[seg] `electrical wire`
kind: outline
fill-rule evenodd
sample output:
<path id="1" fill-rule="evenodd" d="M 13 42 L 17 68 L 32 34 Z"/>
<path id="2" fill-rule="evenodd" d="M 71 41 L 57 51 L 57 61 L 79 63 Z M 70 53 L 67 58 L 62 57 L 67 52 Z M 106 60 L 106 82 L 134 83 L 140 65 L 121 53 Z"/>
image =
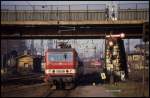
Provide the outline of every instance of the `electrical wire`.
<path id="1" fill-rule="evenodd" d="M 26 3 L 34 9 L 33 5 L 32 5 L 27 1 L 25 1 Z"/>

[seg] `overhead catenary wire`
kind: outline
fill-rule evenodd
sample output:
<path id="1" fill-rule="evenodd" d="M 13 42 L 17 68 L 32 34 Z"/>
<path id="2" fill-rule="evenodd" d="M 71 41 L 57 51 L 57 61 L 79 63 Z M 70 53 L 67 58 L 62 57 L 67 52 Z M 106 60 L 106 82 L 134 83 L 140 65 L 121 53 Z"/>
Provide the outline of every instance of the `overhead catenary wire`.
<path id="1" fill-rule="evenodd" d="M 35 5 L 31 5 L 28 1 L 25 1 L 28 5 L 32 7 L 34 11 L 34 7 L 33 6 Z"/>

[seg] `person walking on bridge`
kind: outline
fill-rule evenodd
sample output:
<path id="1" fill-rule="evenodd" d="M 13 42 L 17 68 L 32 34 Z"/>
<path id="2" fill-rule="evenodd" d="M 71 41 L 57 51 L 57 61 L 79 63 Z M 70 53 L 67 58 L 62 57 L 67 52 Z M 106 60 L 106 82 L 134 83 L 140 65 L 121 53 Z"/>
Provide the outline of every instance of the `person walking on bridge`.
<path id="1" fill-rule="evenodd" d="M 105 10 L 105 18 L 108 22 L 109 18 L 109 6 L 107 6 Z"/>
<path id="2" fill-rule="evenodd" d="M 115 16 L 115 12 L 114 8 L 115 6 L 113 4 L 112 8 L 112 12 L 111 17 L 112 20 L 116 20 Z"/>

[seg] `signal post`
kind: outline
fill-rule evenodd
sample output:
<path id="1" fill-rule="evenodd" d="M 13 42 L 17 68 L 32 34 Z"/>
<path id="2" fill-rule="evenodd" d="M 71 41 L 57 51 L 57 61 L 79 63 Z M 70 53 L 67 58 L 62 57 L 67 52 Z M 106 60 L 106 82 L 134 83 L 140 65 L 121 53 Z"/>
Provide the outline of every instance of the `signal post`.
<path id="1" fill-rule="evenodd" d="M 106 35 L 105 52 L 105 65 L 107 76 L 107 80 L 111 83 L 113 83 L 122 80 L 120 81 L 125 81 L 128 77 L 128 72 L 126 60 L 125 50 L 123 42 L 123 40 L 122 40 L 125 36 L 125 34 L 123 33 L 119 34 L 114 34 Z"/>

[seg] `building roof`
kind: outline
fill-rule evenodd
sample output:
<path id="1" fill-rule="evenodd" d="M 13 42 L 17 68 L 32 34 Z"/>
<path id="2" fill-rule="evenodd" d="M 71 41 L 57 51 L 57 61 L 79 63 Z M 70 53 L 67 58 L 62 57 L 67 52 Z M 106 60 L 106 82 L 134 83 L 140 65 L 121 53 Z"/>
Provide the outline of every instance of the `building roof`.
<path id="1" fill-rule="evenodd" d="M 25 57 L 29 57 L 33 58 L 33 56 L 29 55 L 23 55 L 16 57 L 17 59 Z"/>

